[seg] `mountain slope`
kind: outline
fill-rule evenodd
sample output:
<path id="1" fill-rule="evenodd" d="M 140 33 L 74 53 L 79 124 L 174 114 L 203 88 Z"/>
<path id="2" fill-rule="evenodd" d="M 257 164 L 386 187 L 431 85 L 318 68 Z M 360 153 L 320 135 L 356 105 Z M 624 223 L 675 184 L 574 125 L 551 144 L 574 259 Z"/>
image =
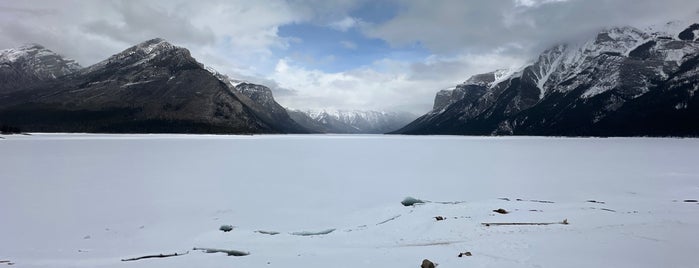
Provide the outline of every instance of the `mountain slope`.
<path id="1" fill-rule="evenodd" d="M 266 115 L 263 107 L 230 86 L 194 59 L 187 49 L 177 47 L 161 39 L 153 39 L 134 46 L 101 62 L 59 78 L 47 80 L 0 97 L 0 120 L 7 124 L 21 127 L 24 131 L 109 132 L 165 132 L 188 133 L 275 133 L 304 132 L 297 124 L 287 128 Z"/>
<path id="2" fill-rule="evenodd" d="M 680 30 L 684 33 L 649 30 L 644 31 L 630 27 L 613 28 L 599 33 L 594 39 L 579 45 L 558 45 L 544 52 L 531 64 L 496 79 L 487 75 L 489 83 L 475 82 L 471 79 L 451 90 L 439 92 L 435 99 L 435 108 L 395 133 L 416 134 L 514 135 L 619 136 L 632 136 L 699 135 L 699 126 L 696 122 L 699 117 L 699 101 L 694 94 L 699 87 L 699 43 L 691 27 Z"/>
<path id="3" fill-rule="evenodd" d="M 337 133 L 360 134 L 381 134 L 396 130 L 402 127 L 415 118 L 415 116 L 409 113 L 353 110 L 352 111 L 340 110 L 336 111 L 320 110 L 316 111 L 310 110 L 304 111 L 290 110 L 289 115 L 297 122 L 304 127 L 313 131 L 321 133 Z"/>

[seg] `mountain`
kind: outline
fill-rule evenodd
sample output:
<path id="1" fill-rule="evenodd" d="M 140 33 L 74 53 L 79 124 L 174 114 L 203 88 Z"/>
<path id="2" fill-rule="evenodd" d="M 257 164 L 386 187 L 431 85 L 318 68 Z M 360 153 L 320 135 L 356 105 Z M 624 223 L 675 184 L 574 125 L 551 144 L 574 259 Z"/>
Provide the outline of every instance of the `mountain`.
<path id="1" fill-rule="evenodd" d="M 37 44 L 27 44 L 14 49 L 10 49 L 0 50 L 0 93 L 7 93 L 31 84 L 61 77 L 79 70 L 82 68 L 79 64 L 72 60 L 63 58 L 63 57 Z"/>
<path id="2" fill-rule="evenodd" d="M 297 122 L 292 119 L 286 109 L 276 102 L 273 96 L 271 89 L 265 86 L 238 80 L 231 79 L 227 76 L 221 74 L 211 69 L 208 70 L 227 85 L 232 91 L 237 93 L 239 100 L 249 107 L 254 112 L 256 116 L 260 118 L 275 128 L 282 130 L 283 133 L 308 133 L 310 130 L 301 126 Z"/>
<path id="3" fill-rule="evenodd" d="M 404 126 L 415 118 L 416 116 L 410 113 L 354 110 L 308 110 L 304 111 L 296 110 L 289 110 L 289 115 L 297 122 L 304 127 L 315 132 L 322 133 L 378 134 L 381 134 L 396 130 Z"/>
<path id="4" fill-rule="evenodd" d="M 601 32 L 593 39 L 579 45 L 567 44 L 557 45 L 543 52 L 534 62 L 516 70 L 503 70 L 477 75 L 451 89 L 437 92 L 433 110 L 417 119 L 394 133 L 413 134 L 503 135 L 621 136 L 698 136 L 699 130 L 699 94 L 695 94 L 699 87 L 699 24 L 682 27 L 677 23 L 670 23 L 661 27 L 654 27 L 643 30 L 631 27 L 612 28 Z"/>
<path id="5" fill-rule="evenodd" d="M 23 69 L 14 67 L 15 73 L 3 72 L 0 79 L 5 80 L 17 77 L 30 77 L 31 84 L 10 86 L 0 94 L 0 123 L 19 127 L 25 131 L 105 132 L 228 133 L 302 133 L 307 131 L 290 119 L 286 112 L 270 106 L 277 105 L 270 93 L 265 99 L 254 99 L 244 93 L 228 78 L 204 67 L 192 57 L 187 49 L 175 46 L 161 39 L 152 39 L 127 49 L 96 64 L 82 69 L 71 61 L 65 60 L 43 48 L 37 49 L 42 53 L 24 53 L 24 62 L 35 63 Z M 3 55 L 3 62 L 17 57 Z"/>

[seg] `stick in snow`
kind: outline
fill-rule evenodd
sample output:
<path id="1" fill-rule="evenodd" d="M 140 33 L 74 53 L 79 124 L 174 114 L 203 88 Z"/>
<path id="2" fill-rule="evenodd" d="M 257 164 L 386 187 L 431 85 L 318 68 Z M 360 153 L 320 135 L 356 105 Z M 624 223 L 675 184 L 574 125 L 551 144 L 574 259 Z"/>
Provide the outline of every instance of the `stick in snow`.
<path id="1" fill-rule="evenodd" d="M 206 253 L 225 253 L 229 256 L 235 256 L 237 257 L 242 256 L 246 256 L 250 254 L 249 252 L 245 252 L 237 250 L 216 249 L 214 248 L 198 248 L 196 247 L 192 249 L 195 250 L 203 251 Z"/>
<path id="2" fill-rule="evenodd" d="M 185 255 L 189 253 L 188 251 L 184 253 L 182 253 L 164 254 L 152 255 L 148 255 L 134 258 L 122 259 L 120 260 L 123 261 L 133 261 L 150 258 L 163 258 L 179 256 Z"/>
<path id="3" fill-rule="evenodd" d="M 398 214 L 400 215 L 397 215 L 388 219 L 385 220 L 376 224 L 377 225 L 385 224 L 386 223 L 396 219 L 402 216 L 403 215 Z"/>
<path id="4" fill-rule="evenodd" d="M 565 225 L 569 224 L 566 218 L 563 221 L 559 222 L 539 223 L 524 223 L 520 222 L 516 223 L 481 223 L 482 225 L 487 226 L 501 226 L 520 225 L 548 225 L 561 224 Z"/>

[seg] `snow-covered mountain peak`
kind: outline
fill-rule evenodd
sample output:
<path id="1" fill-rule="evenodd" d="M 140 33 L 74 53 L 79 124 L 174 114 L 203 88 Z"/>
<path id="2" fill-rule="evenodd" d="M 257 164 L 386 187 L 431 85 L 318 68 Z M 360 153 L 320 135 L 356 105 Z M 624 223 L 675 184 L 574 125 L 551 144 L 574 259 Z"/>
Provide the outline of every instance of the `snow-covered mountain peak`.
<path id="1" fill-rule="evenodd" d="M 76 71 L 82 68 L 75 60 L 65 58 L 39 44 L 33 43 L 29 43 L 15 48 L 0 50 L 0 63 L 7 65 L 6 67 L 11 65 L 15 68 L 23 70 L 24 72 L 31 73 L 40 79 L 49 79 L 68 74 Z"/>
<path id="2" fill-rule="evenodd" d="M 146 54 L 156 53 L 177 48 L 177 47 L 173 45 L 161 38 L 153 38 L 155 39 L 148 40 L 139 44 L 135 46 L 136 49 L 141 51 Z"/>
<path id="3" fill-rule="evenodd" d="M 28 45 L 24 45 L 17 48 L 15 48 L 0 50 L 0 63 L 14 62 L 21 58 L 26 56 L 32 51 L 33 51 L 32 47 L 26 46 Z"/>
<path id="4" fill-rule="evenodd" d="M 470 85 L 480 86 L 484 87 L 489 88 L 506 78 L 510 76 L 515 73 L 514 69 L 499 69 L 492 72 L 485 73 L 472 75 L 472 76 L 459 85 L 465 86 Z M 442 90 L 443 91 L 448 91 L 453 90 L 456 88 L 453 87 Z"/>
<path id="5" fill-rule="evenodd" d="M 495 81 L 501 80 L 502 79 L 513 73 L 514 70 L 512 68 L 509 68 L 505 69 L 499 69 L 495 71 L 494 70 Z"/>
<path id="6" fill-rule="evenodd" d="M 20 46 L 16 48 L 5 49 L 0 52 L 2 55 L 0 58 L 5 59 L 9 61 L 15 61 L 20 58 L 29 55 L 34 55 L 38 53 L 44 51 L 48 51 L 44 46 L 34 43 L 25 44 Z"/>
<path id="7" fill-rule="evenodd" d="M 461 84 L 464 85 L 475 85 L 479 86 L 488 87 L 490 86 L 492 82 L 496 80 L 495 72 L 487 72 L 489 73 L 477 74 L 472 76 L 463 83 Z"/>
<path id="8" fill-rule="evenodd" d="M 59 55 L 39 44 L 35 43 L 28 43 L 15 48 L 0 50 L 0 62 L 14 62 L 23 58 L 28 57 L 45 57 L 47 56 L 60 57 L 67 62 L 74 63 L 71 65 L 77 65 L 74 60 L 63 58 Z M 79 68 L 79 66 L 76 67 Z"/>
<path id="9" fill-rule="evenodd" d="M 587 54 L 594 56 L 602 54 L 619 54 L 619 55 L 627 53 L 628 51 L 651 37 L 652 36 L 647 33 L 633 27 L 628 26 L 624 27 L 617 27 L 604 30 L 597 35 L 595 39 L 587 43 L 584 47 Z"/>
<path id="10" fill-rule="evenodd" d="M 154 38 L 140 43 L 112 56 L 105 60 L 87 68 L 82 72 L 90 72 L 102 69 L 107 67 L 116 65 L 124 67 L 128 66 L 135 67 L 149 62 L 156 59 L 163 60 L 168 59 L 172 59 L 174 64 L 180 63 L 187 64 L 191 63 L 202 66 L 202 65 L 192 58 L 188 49 L 173 45 L 161 38 Z"/>
<path id="11" fill-rule="evenodd" d="M 173 45 L 165 40 L 161 38 L 155 38 L 143 42 L 136 45 L 124 51 L 128 53 L 132 53 L 139 52 L 148 55 L 161 53 L 173 50 L 185 50 L 187 49 Z"/>
<path id="12" fill-rule="evenodd" d="M 678 34 L 689 27 L 694 23 L 693 21 L 683 20 L 674 20 L 669 22 L 660 24 L 656 24 L 648 26 L 642 29 L 646 32 L 650 34 L 654 37 L 663 37 L 669 39 L 678 39 Z"/>
<path id="13" fill-rule="evenodd" d="M 184 51 L 189 56 L 189 52 L 187 49 L 175 46 L 165 40 L 161 38 L 155 38 L 143 42 L 136 45 L 114 56 L 116 56 L 121 58 L 126 57 L 139 56 L 149 58 L 153 58 L 161 54 L 173 51 Z"/>

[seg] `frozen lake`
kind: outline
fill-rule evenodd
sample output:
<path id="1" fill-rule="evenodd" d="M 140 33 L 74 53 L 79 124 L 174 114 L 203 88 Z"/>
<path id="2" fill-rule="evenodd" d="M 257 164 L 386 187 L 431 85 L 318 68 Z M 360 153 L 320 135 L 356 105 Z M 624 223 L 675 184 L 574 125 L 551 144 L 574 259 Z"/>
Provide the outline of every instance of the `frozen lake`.
<path id="1" fill-rule="evenodd" d="M 699 198 L 699 139 L 486 137 L 346 135 L 274 135 L 250 136 L 36 134 L 29 136 L 1 136 L 0 143 L 0 261 L 10 261 L 20 267 L 418 267 L 425 257 L 445 267 L 695 267 L 699 261 L 699 204 L 692 201 Z M 243 250 L 251 255 L 238 257 L 194 251 L 194 247 Z M 517 223 L 555 223 L 567 219 L 569 223 L 538 226 L 482 226 L 484 222 Z M 182 256 L 122 262 L 122 258 L 190 252 Z M 399 203 L 406 195 L 434 202 L 406 208 Z M 326 235 L 300 236 L 291 233 L 334 230 Z M 235 228 L 226 234 L 217 229 L 227 223 Z M 460 258 L 456 255 L 469 250 L 474 256 Z M 260 230 L 280 232 L 276 236 L 255 232 Z M 508 211 L 508 215 L 492 212 L 498 207 Z M 436 221 L 434 216 L 443 216 L 446 220 Z"/>

